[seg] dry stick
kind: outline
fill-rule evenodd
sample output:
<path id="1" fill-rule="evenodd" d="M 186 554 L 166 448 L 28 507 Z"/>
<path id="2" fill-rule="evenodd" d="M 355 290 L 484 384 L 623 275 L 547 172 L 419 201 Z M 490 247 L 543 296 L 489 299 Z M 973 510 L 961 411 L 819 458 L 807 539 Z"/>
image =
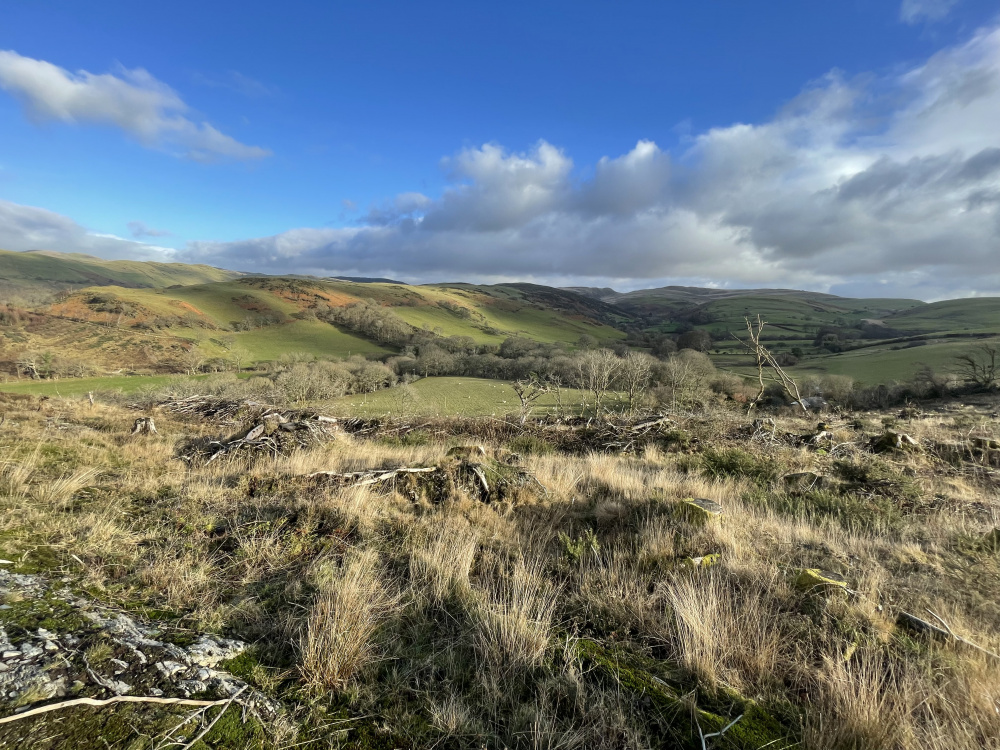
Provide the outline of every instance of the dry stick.
<path id="1" fill-rule="evenodd" d="M 247 686 L 244 686 L 228 700 L 222 708 L 217 716 L 206 726 L 204 730 L 200 733 L 190 742 L 182 747 L 181 750 L 189 750 L 203 738 L 207 735 L 222 716 L 227 712 L 229 707 L 236 699 L 236 698 L 246 690 Z"/>
<path id="2" fill-rule="evenodd" d="M 707 739 L 718 736 L 722 736 L 733 726 L 744 717 L 742 714 L 733 720 L 720 731 L 704 735 L 701 728 L 700 723 L 697 719 L 697 715 L 695 718 L 701 742 L 702 750 L 707 750 L 706 743 Z"/>
<path id="3" fill-rule="evenodd" d="M 109 699 L 80 698 L 40 707 L 22 713 L 0 718 L 0 724 L 8 723 L 59 709 L 82 705 L 101 707 L 120 702 L 147 703 L 210 707 L 227 703 L 231 699 L 225 699 L 214 701 L 208 701 L 174 698 L 164 698 L 140 696 L 116 696 Z"/>
<path id="4" fill-rule="evenodd" d="M 936 614 L 933 610 L 927 609 L 928 612 L 944 626 L 950 636 L 956 640 L 976 649 L 1000 661 L 1000 655 L 976 644 L 965 638 L 954 633 L 949 624 L 943 618 Z"/>

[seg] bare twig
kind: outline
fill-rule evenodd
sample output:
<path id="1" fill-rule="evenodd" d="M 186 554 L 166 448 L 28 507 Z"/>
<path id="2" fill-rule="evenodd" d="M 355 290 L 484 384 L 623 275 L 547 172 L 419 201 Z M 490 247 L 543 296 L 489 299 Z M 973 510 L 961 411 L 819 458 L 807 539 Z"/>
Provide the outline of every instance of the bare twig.
<path id="1" fill-rule="evenodd" d="M 926 609 L 945 629 L 952 638 L 981 652 L 990 656 L 995 659 L 1000 660 L 1000 655 L 985 648 L 961 636 L 957 635 L 946 621 L 932 610 Z"/>
<path id="2" fill-rule="evenodd" d="M 701 742 L 702 750 L 707 750 L 706 740 L 713 737 L 721 737 L 731 728 L 743 718 L 743 714 L 742 714 L 733 720 L 721 730 L 707 735 L 703 734 L 700 724 L 695 715 L 695 720 Z"/>
<path id="3" fill-rule="evenodd" d="M 53 711 L 80 705 L 101 707 L 121 702 L 146 703 L 210 707 L 227 703 L 232 699 L 225 699 L 214 701 L 209 701 L 175 698 L 164 698 L 145 696 L 116 696 L 108 699 L 78 698 L 29 710 L 22 713 L 0 718 L 0 724 L 8 723 Z"/>

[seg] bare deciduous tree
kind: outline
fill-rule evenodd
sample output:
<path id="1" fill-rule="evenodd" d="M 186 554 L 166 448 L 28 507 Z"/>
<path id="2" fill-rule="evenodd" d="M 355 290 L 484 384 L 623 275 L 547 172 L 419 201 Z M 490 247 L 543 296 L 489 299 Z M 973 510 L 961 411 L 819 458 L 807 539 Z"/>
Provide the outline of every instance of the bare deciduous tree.
<path id="1" fill-rule="evenodd" d="M 734 338 L 741 342 L 747 351 L 755 358 L 759 385 L 759 391 L 749 405 L 748 414 L 752 412 L 764 395 L 766 388 L 765 380 L 770 380 L 780 385 L 785 392 L 805 413 L 809 411 L 803 401 L 797 385 L 791 377 L 785 373 L 772 354 L 761 342 L 761 334 L 766 324 L 758 314 L 754 323 L 749 317 L 745 318 L 748 337 L 746 341 L 733 334 Z"/>
<path id="2" fill-rule="evenodd" d="M 988 344 L 983 344 L 955 357 L 958 373 L 966 383 L 982 388 L 987 389 L 994 387 L 1000 373 L 1000 347 Z"/>
<path id="3" fill-rule="evenodd" d="M 550 385 L 546 383 L 535 373 L 531 373 L 529 377 L 525 379 L 520 379 L 512 383 L 512 387 L 519 399 L 520 403 L 520 409 L 519 422 L 521 426 L 524 426 L 533 404 L 542 395 L 550 391 Z"/>
<path id="4" fill-rule="evenodd" d="M 621 359 L 613 352 L 607 349 L 599 349 L 582 352 L 577 359 L 577 373 L 579 387 L 583 390 L 588 390 L 594 395 L 595 413 L 599 414 L 604 396 L 613 386 L 621 368 Z"/>
<path id="5" fill-rule="evenodd" d="M 653 357 L 643 352 L 629 351 L 621 360 L 619 382 L 627 397 L 628 403 L 628 411 L 630 415 L 634 413 L 637 399 L 649 384 L 656 361 Z"/>

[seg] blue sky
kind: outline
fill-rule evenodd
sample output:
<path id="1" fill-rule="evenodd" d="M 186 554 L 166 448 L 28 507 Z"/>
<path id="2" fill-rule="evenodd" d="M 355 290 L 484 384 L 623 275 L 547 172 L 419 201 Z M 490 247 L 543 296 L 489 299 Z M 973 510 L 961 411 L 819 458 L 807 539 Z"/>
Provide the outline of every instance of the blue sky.
<path id="1" fill-rule="evenodd" d="M 630 288 L 676 283 L 746 286 L 797 286 L 843 293 L 933 297 L 1000 293 L 1000 8 L 995 0 L 844 0 L 832 2 L 712 0 L 696 3 L 209 3 L 61 2 L 7 0 L 0 12 L 0 247 L 200 262 L 251 271 L 394 276 L 414 281 L 519 279 Z"/>

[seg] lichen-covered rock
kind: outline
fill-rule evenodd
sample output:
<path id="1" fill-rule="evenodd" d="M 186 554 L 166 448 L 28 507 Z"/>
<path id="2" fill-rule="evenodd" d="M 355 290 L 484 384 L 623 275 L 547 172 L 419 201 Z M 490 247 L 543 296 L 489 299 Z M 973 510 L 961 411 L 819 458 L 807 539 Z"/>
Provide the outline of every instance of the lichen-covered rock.
<path id="1" fill-rule="evenodd" d="M 699 498 L 686 498 L 681 503 L 681 514 L 690 522 L 696 524 L 704 524 L 714 520 L 720 520 L 723 514 L 723 507 L 718 503 L 709 499 Z"/>
<path id="2" fill-rule="evenodd" d="M 907 434 L 888 430 L 883 434 L 872 439 L 869 444 L 870 449 L 876 453 L 883 453 L 897 451 L 911 451 L 919 449 L 919 444 L 914 438 Z"/>
<path id="3" fill-rule="evenodd" d="M 65 589 L 54 589 L 40 576 L 9 573 L 0 568 L 0 593 L 16 603 L 0 613 L 0 714 L 10 713 L 14 706 L 4 710 L 4 701 L 26 705 L 72 693 L 79 696 L 142 695 L 188 697 L 195 694 L 213 694 L 226 699 L 240 693 L 240 700 L 265 717 L 275 715 L 280 704 L 252 689 L 244 681 L 214 667 L 243 653 L 248 647 L 243 642 L 207 634 L 199 635 L 193 644 L 184 647 L 162 640 L 166 625 L 138 622 L 122 612 L 112 612 Z M 40 617 L 45 617 L 46 627 L 32 625 Z"/>
<path id="4" fill-rule="evenodd" d="M 815 568 L 804 568 L 799 570 L 795 580 L 795 586 L 804 591 L 842 589 L 847 590 L 847 580 L 842 576 L 836 573 Z"/>

